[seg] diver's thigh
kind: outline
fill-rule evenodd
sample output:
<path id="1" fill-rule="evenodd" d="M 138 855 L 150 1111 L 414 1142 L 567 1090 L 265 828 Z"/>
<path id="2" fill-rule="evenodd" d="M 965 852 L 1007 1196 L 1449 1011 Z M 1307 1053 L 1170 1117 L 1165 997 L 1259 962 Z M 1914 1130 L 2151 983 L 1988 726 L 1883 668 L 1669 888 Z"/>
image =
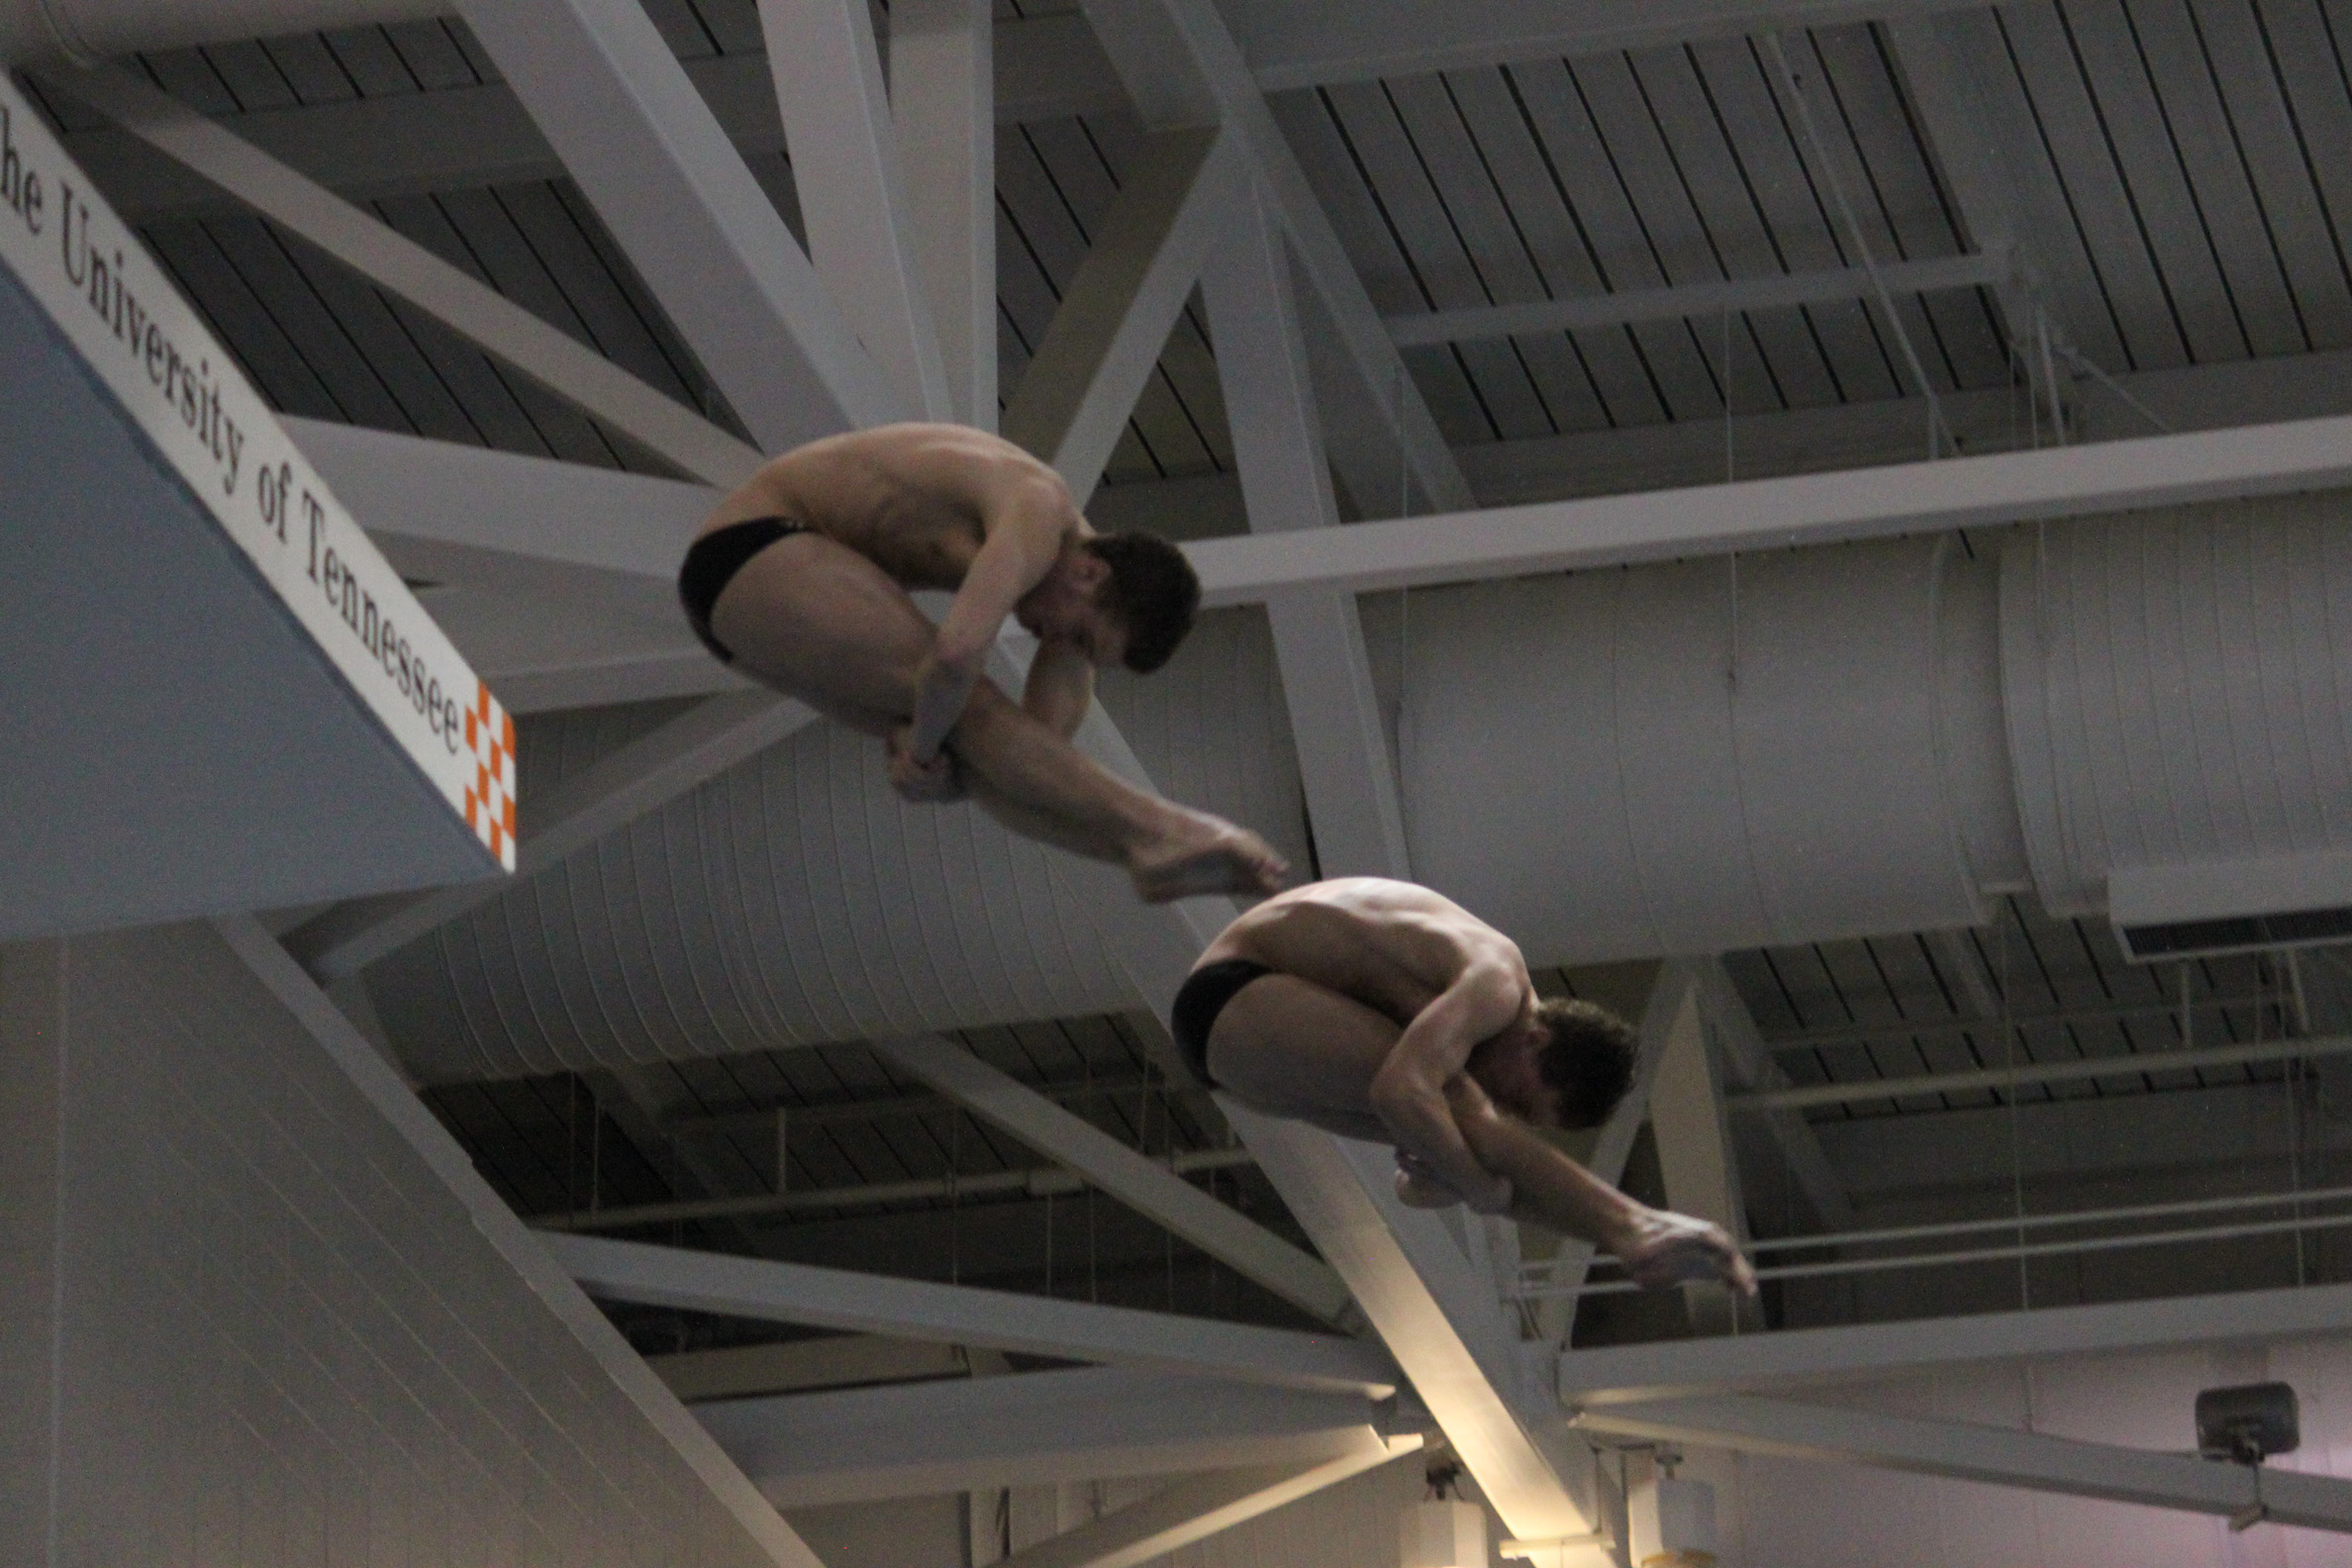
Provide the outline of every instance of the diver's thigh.
<path id="1" fill-rule="evenodd" d="M 799 534 L 780 540 L 749 560 L 719 596 L 712 615 L 713 633 L 734 653 L 737 668 L 862 730 L 883 734 L 911 717 L 916 682 L 935 631 L 899 585 L 860 554 L 818 535 Z"/>
<path id="2" fill-rule="evenodd" d="M 1402 1029 L 1388 1017 L 1345 995 L 1291 975 L 1276 973 L 1257 978 L 1235 993 L 1219 1015 L 1208 1038 L 1208 1063 L 1213 1079 L 1246 1099 L 1275 1104 L 1314 1105 L 1336 1111 L 1369 1113 L 1370 1083 L 1393 1049 Z"/>

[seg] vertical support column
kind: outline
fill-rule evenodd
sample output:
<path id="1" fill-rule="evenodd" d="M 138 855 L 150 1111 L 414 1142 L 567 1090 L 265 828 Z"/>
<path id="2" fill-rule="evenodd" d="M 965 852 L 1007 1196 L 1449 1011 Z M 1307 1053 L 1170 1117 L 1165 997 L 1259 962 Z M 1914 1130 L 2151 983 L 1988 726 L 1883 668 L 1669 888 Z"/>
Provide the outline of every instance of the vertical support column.
<path id="1" fill-rule="evenodd" d="M 1655 1133 L 1668 1208 L 1717 1223 L 1736 1240 L 1746 1240 L 1745 1208 L 1723 1109 L 1720 1085 L 1697 985 L 1685 984 L 1680 1002 L 1665 1029 L 1663 1050 L 1649 1095 L 1650 1121 Z M 1688 1285 L 1683 1292 L 1692 1325 L 1703 1333 L 1722 1333 L 1742 1325 L 1761 1326 L 1760 1321 L 1742 1313 L 1743 1301 L 1713 1285 Z"/>
<path id="2" fill-rule="evenodd" d="M 890 11 L 891 106 L 908 203 L 917 277 L 929 297 L 947 388 L 949 418 L 992 432 L 998 427 L 998 393 L 994 136 L 993 21 L 990 0 L 896 0 Z"/>
<path id="3" fill-rule="evenodd" d="M 1203 282 L 1247 512 L 1254 533 L 1337 527 L 1338 517 L 1285 240 L 1270 211 L 1270 199 L 1255 173 L 1242 169 L 1231 184 L 1224 243 L 1213 247 L 1204 265 Z M 1313 588 L 1271 596 L 1269 612 L 1323 875 L 1370 874 L 1409 878 L 1411 869 L 1394 768 L 1376 701 L 1355 597 L 1344 591 Z"/>
<path id="4" fill-rule="evenodd" d="M 867 0 L 760 0 L 759 15 L 814 264 L 829 291 L 906 408 L 931 420 L 953 417 L 932 315 L 915 264 L 915 236 Z"/>
<path id="5" fill-rule="evenodd" d="M 1741 1090 L 1766 1090 L 1787 1087 L 1791 1082 L 1764 1044 L 1737 990 L 1717 958 L 1700 962 L 1695 970 L 1702 1010 L 1715 1030 L 1722 1052 L 1721 1067 L 1730 1086 Z M 1853 1207 L 1812 1128 L 1800 1112 L 1780 1111 L 1765 1119 L 1768 1133 L 1822 1226 L 1833 1229 L 1850 1227 L 1854 1221 Z"/>
<path id="6" fill-rule="evenodd" d="M 66 995 L 64 941 L 42 941 L 0 947 L 0 1563 L 51 1565 L 59 1390 L 56 1379 L 60 1272 L 59 1196 L 63 1156 Z"/>

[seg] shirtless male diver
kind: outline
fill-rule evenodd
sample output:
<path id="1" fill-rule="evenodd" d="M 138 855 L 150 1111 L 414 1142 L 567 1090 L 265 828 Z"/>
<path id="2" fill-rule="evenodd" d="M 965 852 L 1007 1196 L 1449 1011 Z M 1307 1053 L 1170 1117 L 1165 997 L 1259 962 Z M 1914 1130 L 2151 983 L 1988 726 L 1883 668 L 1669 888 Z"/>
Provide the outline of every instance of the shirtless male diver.
<path id="1" fill-rule="evenodd" d="M 1199 599 L 1199 582 L 1179 549 L 1149 534 L 1095 535 L 1053 469 L 1010 442 L 963 426 L 908 423 L 820 440 L 772 460 L 722 502 L 686 555 L 679 593 L 695 632 L 717 656 L 841 723 L 886 739 L 892 784 L 910 801 L 973 800 L 1015 833 L 1127 868 L 1142 898 L 1155 902 L 1202 893 L 1265 894 L 1280 887 L 1286 863 L 1259 837 L 1221 819 L 1147 795 L 1105 770 L 1069 743 L 1092 699 L 1095 666 L 1121 662 L 1141 673 L 1159 668 L 1189 632 Z M 1018 706 L 983 675 L 986 661 L 1009 615 L 1040 640 Z M 912 602 L 908 589 L 953 590 L 953 603 L 936 629 Z"/>
<path id="2" fill-rule="evenodd" d="M 1359 876 L 1319 882 L 1270 898 L 1239 917 L 1207 948 L 1173 1004 L 1172 1033 L 1194 1074 L 1257 1110 L 1397 1147 L 1399 1197 L 1420 1208 L 1465 1203 L 1481 1213 L 1509 1214 L 1590 1241 L 1617 1256 L 1634 1280 L 1648 1288 L 1711 1277 L 1752 1295 L 1754 1272 L 1718 1225 L 1646 1206 L 1610 1187 L 1529 1128 L 1597 1127 L 1630 1086 L 1637 1037 L 1625 1022 L 1586 1002 L 1536 1000 L 1522 955 L 1513 941 L 1440 895 L 1410 883 Z"/>

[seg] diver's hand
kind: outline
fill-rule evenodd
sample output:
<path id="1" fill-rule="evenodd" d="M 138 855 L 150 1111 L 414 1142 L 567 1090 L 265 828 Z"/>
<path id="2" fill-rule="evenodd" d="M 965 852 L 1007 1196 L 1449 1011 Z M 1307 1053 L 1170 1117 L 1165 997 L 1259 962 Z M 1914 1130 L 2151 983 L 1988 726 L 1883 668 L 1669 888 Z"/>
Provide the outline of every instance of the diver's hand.
<path id="1" fill-rule="evenodd" d="M 1509 1180 L 1495 1176 L 1474 1204 L 1440 1175 L 1429 1162 L 1402 1147 L 1397 1152 L 1396 1194 L 1402 1203 L 1414 1208 L 1440 1209 L 1463 1205 L 1483 1214 L 1507 1214 L 1515 1197 Z"/>
<path id="2" fill-rule="evenodd" d="M 1673 1212 L 1643 1208 L 1609 1247 L 1634 1281 L 1645 1289 L 1660 1289 L 1684 1283 L 1719 1281 L 1741 1295 L 1753 1297 L 1758 1289 L 1752 1267 L 1720 1225 Z"/>
<path id="3" fill-rule="evenodd" d="M 888 773 L 894 789 L 903 799 L 915 803 L 950 803 L 966 796 L 952 752 L 942 748 L 927 762 L 917 761 L 910 749 L 912 727 L 901 727 L 887 738 Z"/>

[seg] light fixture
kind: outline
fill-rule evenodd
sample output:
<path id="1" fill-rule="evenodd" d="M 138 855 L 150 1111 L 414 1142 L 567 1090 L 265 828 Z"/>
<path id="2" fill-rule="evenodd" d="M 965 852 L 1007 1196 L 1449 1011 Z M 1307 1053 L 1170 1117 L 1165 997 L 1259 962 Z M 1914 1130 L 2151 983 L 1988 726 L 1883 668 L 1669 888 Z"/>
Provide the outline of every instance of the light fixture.
<path id="1" fill-rule="evenodd" d="M 2281 1381 L 2210 1389 L 2199 1393 L 2194 1410 L 2199 1450 L 2205 1457 L 2243 1464 L 2252 1471 L 2253 1503 L 2229 1519 L 2231 1531 L 2240 1532 L 2269 1518 L 2269 1510 L 2261 1495 L 2261 1465 L 2268 1456 L 2296 1451 L 2300 1444 L 2300 1414 L 2298 1398 L 2291 1386 Z"/>
<path id="2" fill-rule="evenodd" d="M 1454 1495 L 1462 1470 L 1457 1461 L 1433 1458 L 1426 1472 L 1428 1495 L 1424 1501 L 1404 1513 L 1400 1520 L 1400 1568 L 1489 1568 L 1485 1510 Z"/>

